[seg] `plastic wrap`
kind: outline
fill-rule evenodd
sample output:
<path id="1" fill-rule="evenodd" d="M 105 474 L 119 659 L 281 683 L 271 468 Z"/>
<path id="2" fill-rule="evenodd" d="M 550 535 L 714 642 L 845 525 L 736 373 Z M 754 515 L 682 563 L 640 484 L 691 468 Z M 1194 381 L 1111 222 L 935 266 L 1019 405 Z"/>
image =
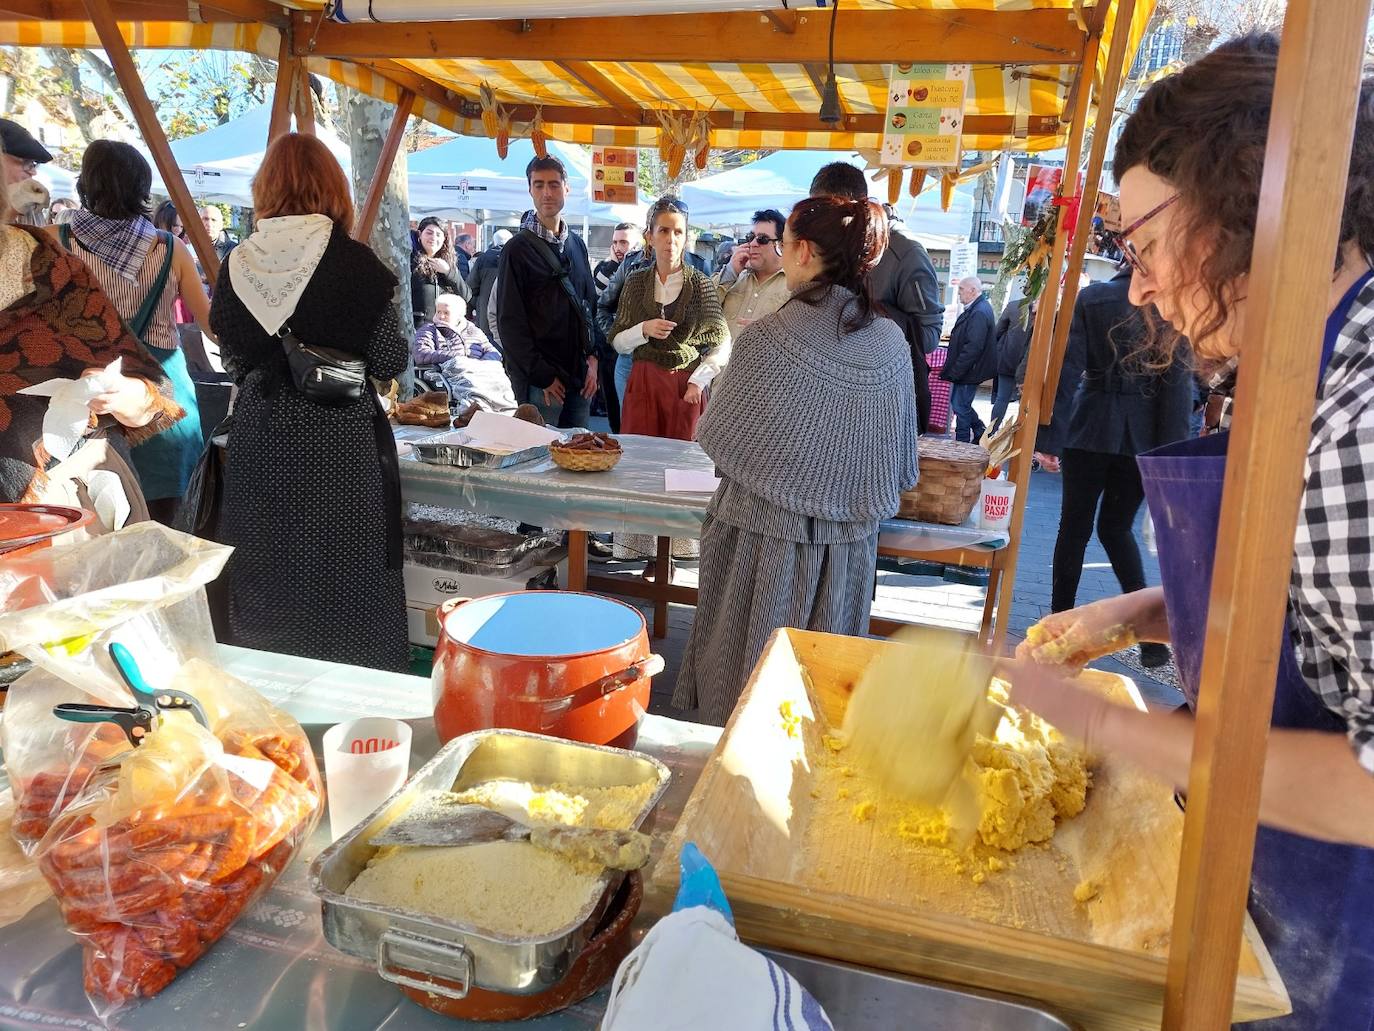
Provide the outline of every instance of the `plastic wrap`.
<path id="1" fill-rule="evenodd" d="M 150 524 L 0 566 L 0 636 L 36 665 L 10 688 L 0 740 L 16 804 L 11 837 L 54 892 L 67 927 L 82 939 L 84 986 L 101 1019 L 139 998 L 154 996 L 218 940 L 249 903 L 267 889 L 313 831 L 321 809 L 321 782 L 304 732 L 295 720 L 207 661 L 216 652 L 201 585 L 218 573 L 229 550 Z M 163 711 L 137 746 L 113 723 L 72 723 L 54 716 L 54 705 L 74 703 L 132 708 L 139 702 L 123 684 L 109 651 L 116 642 L 129 650 L 158 694 L 194 696 L 204 712 L 206 727 L 189 711 Z M 11 855 L 0 866 L 0 884 L 23 877 L 25 861 Z"/>

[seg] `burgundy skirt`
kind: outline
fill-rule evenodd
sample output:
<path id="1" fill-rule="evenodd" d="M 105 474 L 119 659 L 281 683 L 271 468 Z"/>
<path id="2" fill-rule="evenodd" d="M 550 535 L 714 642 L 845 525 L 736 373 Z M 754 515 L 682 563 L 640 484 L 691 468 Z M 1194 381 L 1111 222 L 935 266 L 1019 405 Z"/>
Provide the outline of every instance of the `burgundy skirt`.
<path id="1" fill-rule="evenodd" d="M 620 430 L 625 433 L 683 440 L 694 440 L 697 424 L 704 409 L 705 400 L 694 404 L 684 402 L 683 397 L 689 384 L 691 370 L 669 371 L 649 361 L 634 361 L 622 405 Z"/>

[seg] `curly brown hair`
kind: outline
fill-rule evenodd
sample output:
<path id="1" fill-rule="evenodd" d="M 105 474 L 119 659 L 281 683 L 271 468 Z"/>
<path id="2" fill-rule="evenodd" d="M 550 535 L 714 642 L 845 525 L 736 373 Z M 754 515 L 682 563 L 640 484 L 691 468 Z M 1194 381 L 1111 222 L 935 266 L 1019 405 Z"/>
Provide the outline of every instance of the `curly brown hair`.
<path id="1" fill-rule="evenodd" d="M 1124 127 L 1115 149 L 1113 173 L 1117 181 L 1137 165 L 1170 182 L 1177 192 L 1175 249 L 1193 266 L 1184 270 L 1204 289 L 1206 302 L 1200 324 L 1190 328 L 1193 346 L 1219 332 L 1233 314 L 1235 283 L 1250 270 L 1280 42 L 1274 34 L 1255 33 L 1229 40 L 1192 65 L 1150 86 Z M 1341 226 L 1341 244 L 1355 241 L 1366 256 L 1374 250 L 1374 80 L 1362 83 Z M 1161 331 L 1157 316 L 1152 317 L 1151 358 L 1166 365 L 1182 342 L 1177 333 Z M 1339 252 L 1335 258 L 1335 270 L 1342 266 Z"/>

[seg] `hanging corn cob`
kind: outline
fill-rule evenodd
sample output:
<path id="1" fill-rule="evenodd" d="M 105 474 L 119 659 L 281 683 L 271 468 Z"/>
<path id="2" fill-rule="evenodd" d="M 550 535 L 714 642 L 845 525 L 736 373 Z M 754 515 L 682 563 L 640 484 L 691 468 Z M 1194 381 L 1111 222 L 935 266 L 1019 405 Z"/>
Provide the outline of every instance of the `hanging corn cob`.
<path id="1" fill-rule="evenodd" d="M 656 116 L 660 124 L 660 129 L 658 137 L 658 150 L 660 160 L 667 163 L 672 143 L 673 121 L 671 115 L 661 111 L 655 111 Z"/>
<path id="2" fill-rule="evenodd" d="M 680 174 L 688 152 L 689 136 L 691 129 L 691 122 L 685 117 L 672 120 L 670 134 L 671 141 L 668 150 L 666 171 L 670 179 L 676 179 Z"/>
<path id="3" fill-rule="evenodd" d="M 955 187 L 959 178 L 959 173 L 956 169 L 945 173 L 941 178 L 940 191 L 942 211 L 947 212 L 951 205 Z"/>
<path id="4" fill-rule="evenodd" d="M 695 165 L 698 170 L 703 171 L 707 168 L 710 151 L 710 124 L 709 115 L 705 112 L 701 112 L 695 118 L 693 124 L 693 134 L 690 147 L 695 153 Z"/>
<path id="5" fill-rule="evenodd" d="M 923 168 L 912 168 L 910 172 L 909 189 L 909 195 L 914 198 L 920 194 L 924 188 L 927 175 L 927 170 Z"/>
<path id="6" fill-rule="evenodd" d="M 511 135 L 513 115 L 510 111 L 498 108 L 498 125 L 496 135 L 496 147 L 498 155 L 503 160 L 507 157 Z"/>
<path id="7" fill-rule="evenodd" d="M 548 156 L 547 137 L 545 132 L 541 106 L 537 108 L 531 124 L 530 137 L 536 156 L 542 159 Z"/>
<path id="8" fill-rule="evenodd" d="M 895 204 L 899 201 L 900 197 L 902 182 L 902 169 L 899 167 L 895 167 L 888 170 L 887 181 L 888 179 L 888 204 Z"/>
<path id="9" fill-rule="evenodd" d="M 498 130 L 497 104 L 495 94 L 489 84 L 484 79 L 479 86 L 479 99 L 482 111 L 481 120 L 483 129 L 489 137 L 495 137 Z"/>

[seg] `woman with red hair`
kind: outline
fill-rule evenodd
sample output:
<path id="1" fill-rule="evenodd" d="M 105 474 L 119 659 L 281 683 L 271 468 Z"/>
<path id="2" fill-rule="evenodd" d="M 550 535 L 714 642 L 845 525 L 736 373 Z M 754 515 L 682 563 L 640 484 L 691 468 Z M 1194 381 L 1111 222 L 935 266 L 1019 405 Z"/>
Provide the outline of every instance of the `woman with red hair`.
<path id="1" fill-rule="evenodd" d="M 313 137 L 289 134 L 272 144 L 253 183 L 255 230 L 225 261 L 216 286 L 210 318 L 220 341 L 224 365 L 239 388 L 229 440 L 220 539 L 236 548 L 226 568 L 228 636 L 234 644 L 345 663 L 397 670 L 407 667 L 408 651 L 401 566 L 400 491 L 394 443 L 378 399 L 369 386 L 360 399 L 340 405 L 321 405 L 296 389 L 281 338 L 288 332 L 303 344 L 330 348 L 364 359 L 371 378 L 389 380 L 405 368 L 408 350 L 393 297 L 399 280 L 367 247 L 350 238 L 353 210 L 346 176 L 326 147 Z"/>

